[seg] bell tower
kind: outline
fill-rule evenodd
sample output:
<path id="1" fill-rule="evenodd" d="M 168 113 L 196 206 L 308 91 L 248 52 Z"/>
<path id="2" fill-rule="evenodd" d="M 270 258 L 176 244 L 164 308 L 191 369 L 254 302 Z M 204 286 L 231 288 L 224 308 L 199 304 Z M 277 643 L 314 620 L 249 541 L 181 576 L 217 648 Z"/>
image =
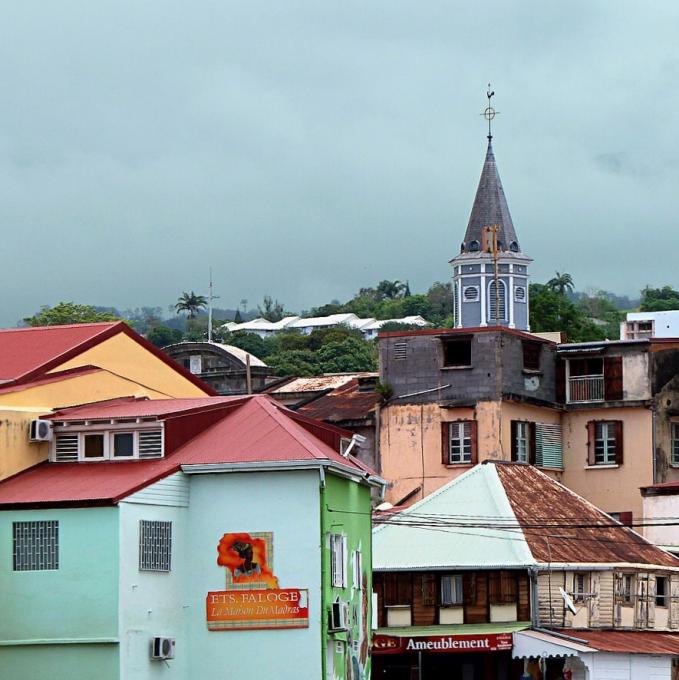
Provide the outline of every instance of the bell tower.
<path id="1" fill-rule="evenodd" d="M 498 171 L 492 145 L 492 121 L 498 112 L 491 105 L 491 99 L 494 95 L 489 86 L 487 94 L 488 104 L 483 114 L 488 123 L 487 148 L 484 164 L 469 220 L 459 254 L 450 261 L 453 267 L 453 284 L 456 328 L 492 326 L 502 326 L 529 331 L 528 266 L 532 260 L 522 252 L 514 227 Z"/>

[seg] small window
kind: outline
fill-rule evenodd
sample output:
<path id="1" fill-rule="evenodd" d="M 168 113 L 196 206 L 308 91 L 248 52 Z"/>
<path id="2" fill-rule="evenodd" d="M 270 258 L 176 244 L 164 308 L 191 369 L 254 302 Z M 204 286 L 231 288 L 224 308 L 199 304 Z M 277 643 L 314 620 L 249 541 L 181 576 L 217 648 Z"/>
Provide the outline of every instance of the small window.
<path id="1" fill-rule="evenodd" d="M 159 458 L 163 456 L 163 441 L 162 432 L 160 429 L 156 430 L 143 430 L 139 432 L 139 458 L 145 459 L 148 458 Z"/>
<path id="2" fill-rule="evenodd" d="M 612 422 L 596 422 L 595 449 L 595 464 L 599 465 L 612 464 L 616 464 L 616 423 Z"/>
<path id="3" fill-rule="evenodd" d="M 347 582 L 346 573 L 347 537 L 341 534 L 330 534 L 331 560 L 331 586 L 339 588 L 345 588 Z"/>
<path id="4" fill-rule="evenodd" d="M 405 341 L 394 342 L 393 349 L 393 356 L 395 360 L 405 360 L 407 357 L 407 342 Z"/>
<path id="5" fill-rule="evenodd" d="M 525 302 L 526 298 L 526 291 L 525 287 L 521 286 L 516 286 L 514 290 L 514 298 L 516 302 Z"/>
<path id="6" fill-rule="evenodd" d="M 583 603 L 588 593 L 588 579 L 586 574 L 580 573 L 574 574 L 574 583 L 573 600 L 577 603 Z"/>
<path id="7" fill-rule="evenodd" d="M 656 596 L 655 600 L 658 607 L 667 607 L 667 594 L 668 596 L 667 587 L 667 577 L 661 576 L 657 576 L 656 579 Z"/>
<path id="8" fill-rule="evenodd" d="M 361 590 L 362 586 L 362 556 L 360 551 L 356 550 L 353 554 L 352 564 L 353 578 L 353 588 L 357 590 Z"/>
<path id="9" fill-rule="evenodd" d="M 132 457 L 134 454 L 134 434 L 130 432 L 128 433 L 113 433 L 113 457 Z"/>
<path id="10" fill-rule="evenodd" d="M 139 559 L 139 571 L 156 571 L 169 572 L 171 568 L 172 534 L 172 522 L 140 520 Z"/>
<path id="11" fill-rule="evenodd" d="M 444 367 L 471 367 L 471 352 L 472 340 L 470 336 L 463 338 L 448 338 L 443 340 L 443 363 Z"/>
<path id="12" fill-rule="evenodd" d="M 530 446 L 531 442 L 530 423 L 523 421 L 514 421 L 515 439 L 513 443 L 513 454 L 512 459 L 518 462 L 526 463 L 530 462 Z"/>
<path id="13" fill-rule="evenodd" d="M 55 438 L 55 462 L 64 462 L 77 461 L 78 459 L 79 441 L 79 434 L 57 434 Z"/>
<path id="14" fill-rule="evenodd" d="M 465 286 L 463 289 L 463 296 L 465 302 L 475 302 L 479 300 L 479 290 L 478 286 Z"/>
<path id="15" fill-rule="evenodd" d="M 632 604 L 633 600 L 634 588 L 633 589 L 634 582 L 634 578 L 632 574 L 624 574 L 622 582 L 622 602 L 625 604 Z"/>
<path id="16" fill-rule="evenodd" d="M 523 366 L 524 370 L 531 370 L 540 371 L 540 363 L 542 347 L 541 343 L 524 340 L 522 341 L 523 361 Z"/>
<path id="17" fill-rule="evenodd" d="M 444 607 L 459 606 L 463 604 L 463 579 L 462 575 L 445 575 L 441 577 L 440 588 L 440 605 Z"/>
<path id="18" fill-rule="evenodd" d="M 671 422 L 671 437 L 672 465 L 679 465 L 679 422 Z"/>
<path id="19" fill-rule="evenodd" d="M 477 240 L 472 240 L 469 244 L 469 248 L 468 248 L 470 252 L 478 252 L 480 248 L 480 242 Z"/>
<path id="20" fill-rule="evenodd" d="M 85 434 L 83 438 L 83 456 L 85 459 L 94 458 L 104 458 L 104 434 Z"/>
<path id="21" fill-rule="evenodd" d="M 459 421 L 448 423 L 448 430 L 449 435 L 448 444 L 448 464 L 472 463 L 472 421 Z"/>
<path id="22" fill-rule="evenodd" d="M 517 242 L 515 241 L 511 241 L 509 245 L 509 250 L 512 252 L 518 252 L 519 250 L 519 246 Z"/>
<path id="23" fill-rule="evenodd" d="M 13 523 L 13 571 L 28 571 L 57 570 L 59 566 L 59 521 L 22 521 Z"/>

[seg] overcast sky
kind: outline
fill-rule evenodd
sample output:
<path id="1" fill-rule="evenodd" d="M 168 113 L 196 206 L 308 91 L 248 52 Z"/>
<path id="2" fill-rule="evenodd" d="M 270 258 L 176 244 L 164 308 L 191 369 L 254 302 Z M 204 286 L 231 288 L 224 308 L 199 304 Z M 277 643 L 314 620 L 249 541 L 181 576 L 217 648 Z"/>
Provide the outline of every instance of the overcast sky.
<path id="1" fill-rule="evenodd" d="M 679 4 L 675 2 L 416 1 L 268 2 L 155 2 L 63 0 L 59 2 L 3 2 L 0 17 L 0 245 L 0 325 L 11 325 L 44 305 L 66 300 L 120 307 L 168 305 L 184 290 L 207 293 L 208 267 L 212 264 L 219 306 L 235 306 L 244 297 L 254 306 L 268 292 L 296 311 L 337 298 L 342 300 L 383 278 L 409 280 L 413 292 L 450 277 L 448 260 L 458 252 L 483 162 L 487 134 L 481 116 L 489 79 L 496 93 L 495 153 L 521 246 L 533 259 L 533 281 L 545 281 L 555 270 L 571 272 L 578 289 L 594 286 L 635 295 L 643 285 L 678 284 L 679 84 Z"/>

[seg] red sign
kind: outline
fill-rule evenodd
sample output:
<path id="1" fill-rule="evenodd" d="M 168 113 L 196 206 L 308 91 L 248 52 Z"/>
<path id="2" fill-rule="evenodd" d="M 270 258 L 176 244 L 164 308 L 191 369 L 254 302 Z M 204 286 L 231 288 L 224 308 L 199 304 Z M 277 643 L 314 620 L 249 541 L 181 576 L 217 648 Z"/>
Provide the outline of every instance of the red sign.
<path id="1" fill-rule="evenodd" d="M 207 626 L 209 630 L 234 630 L 284 628 L 305 628 L 309 626 L 308 613 L 308 590 L 291 588 L 283 589 L 274 589 L 216 591 L 209 592 L 206 599 Z"/>
<path id="2" fill-rule="evenodd" d="M 411 637 L 401 637 L 385 635 L 375 635 L 373 639 L 372 650 L 374 654 L 391 654 L 413 652 L 458 653 L 465 652 L 489 652 L 511 650 L 513 645 L 512 633 L 498 633 L 500 634 L 450 635 Z"/>

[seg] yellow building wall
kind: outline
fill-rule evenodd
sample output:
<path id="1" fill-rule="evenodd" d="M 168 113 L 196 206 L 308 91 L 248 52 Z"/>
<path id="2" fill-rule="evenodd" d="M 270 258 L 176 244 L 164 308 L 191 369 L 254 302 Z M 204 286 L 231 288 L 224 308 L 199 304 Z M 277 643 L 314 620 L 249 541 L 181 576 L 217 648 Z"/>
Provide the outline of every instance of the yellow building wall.
<path id="1" fill-rule="evenodd" d="M 127 378 L 169 397 L 176 398 L 205 397 L 207 393 L 151 353 L 127 335 L 120 333 L 107 339 L 72 359 L 54 368 L 51 372 L 89 365 L 95 365 Z"/>
<path id="2" fill-rule="evenodd" d="M 597 408 L 567 412 L 563 414 L 562 424 L 564 447 L 564 471 L 562 481 L 565 485 L 603 510 L 609 512 L 633 511 L 635 520 L 642 518 L 642 498 L 638 487 L 653 484 L 652 415 L 650 410 L 639 407 L 623 407 L 614 409 Z M 588 465 L 587 422 L 593 420 L 623 420 L 623 463 L 618 467 L 600 467 Z"/>
<path id="3" fill-rule="evenodd" d="M 32 419 L 37 418 L 45 412 L 40 410 L 13 408 L 6 408 L 0 405 L 0 481 L 48 458 L 48 443 L 30 443 L 28 439 L 30 423 Z"/>

